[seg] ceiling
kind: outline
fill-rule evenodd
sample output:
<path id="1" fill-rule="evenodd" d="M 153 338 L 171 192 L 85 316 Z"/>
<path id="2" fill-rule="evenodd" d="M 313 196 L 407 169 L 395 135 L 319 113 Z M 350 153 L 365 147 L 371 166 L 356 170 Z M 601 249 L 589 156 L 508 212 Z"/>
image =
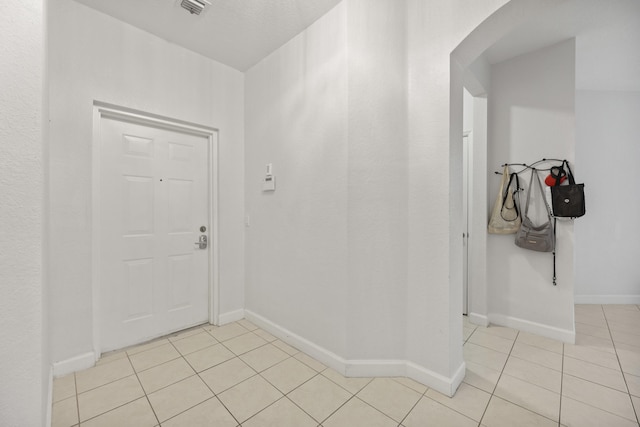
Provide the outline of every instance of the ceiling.
<path id="1" fill-rule="evenodd" d="M 342 0 L 210 0 L 211 4 L 199 15 L 193 15 L 180 7 L 180 0 L 75 0 L 81 3 L 151 33 L 168 41 L 192 50 L 241 71 L 245 71 L 298 34 L 338 4 Z"/>
<path id="2" fill-rule="evenodd" d="M 533 51 L 571 38 L 576 37 L 576 88 L 594 90 L 640 90 L 640 0 L 563 0 L 540 15 L 533 17 L 497 42 L 485 52 L 484 56 L 490 64 L 495 64 L 519 55 Z"/>

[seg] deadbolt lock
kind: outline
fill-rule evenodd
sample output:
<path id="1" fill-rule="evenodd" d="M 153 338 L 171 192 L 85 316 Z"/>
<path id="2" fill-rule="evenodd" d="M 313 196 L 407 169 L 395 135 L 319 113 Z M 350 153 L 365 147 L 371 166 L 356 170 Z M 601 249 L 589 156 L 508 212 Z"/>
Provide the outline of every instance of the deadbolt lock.
<path id="1" fill-rule="evenodd" d="M 208 245 L 207 235 L 201 235 L 198 242 L 194 242 L 199 246 L 199 249 L 206 249 Z"/>
<path id="2" fill-rule="evenodd" d="M 202 225 L 204 226 L 201 226 L 199 230 L 203 233 L 206 232 L 206 226 Z"/>

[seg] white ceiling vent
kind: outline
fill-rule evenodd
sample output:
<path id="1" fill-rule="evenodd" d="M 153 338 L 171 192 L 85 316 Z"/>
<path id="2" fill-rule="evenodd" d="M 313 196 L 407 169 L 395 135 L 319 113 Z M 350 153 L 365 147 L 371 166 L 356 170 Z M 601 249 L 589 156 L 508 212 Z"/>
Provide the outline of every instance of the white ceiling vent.
<path id="1" fill-rule="evenodd" d="M 181 7 L 187 10 L 192 14 L 199 15 L 204 9 L 206 5 L 211 5 L 210 1 L 204 0 L 181 0 Z"/>

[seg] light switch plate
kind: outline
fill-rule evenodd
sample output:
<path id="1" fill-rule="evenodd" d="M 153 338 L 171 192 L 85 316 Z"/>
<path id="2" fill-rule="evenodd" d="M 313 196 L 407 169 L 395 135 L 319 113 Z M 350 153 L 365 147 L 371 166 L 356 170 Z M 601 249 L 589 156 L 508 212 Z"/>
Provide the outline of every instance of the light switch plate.
<path id="1" fill-rule="evenodd" d="M 270 175 L 265 177 L 263 184 L 263 191 L 275 191 L 275 176 Z"/>

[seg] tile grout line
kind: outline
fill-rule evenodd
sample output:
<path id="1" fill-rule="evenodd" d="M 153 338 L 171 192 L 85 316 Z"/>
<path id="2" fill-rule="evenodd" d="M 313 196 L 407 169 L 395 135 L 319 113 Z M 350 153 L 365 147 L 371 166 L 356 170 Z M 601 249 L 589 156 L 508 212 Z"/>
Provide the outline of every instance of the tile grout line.
<path id="1" fill-rule="evenodd" d="M 127 359 L 129 362 L 136 376 L 136 378 L 144 394 L 144 396 L 151 409 L 154 416 L 156 419 L 158 427 L 160 424 L 159 418 L 156 412 L 151 403 L 147 393 L 146 390 L 142 384 L 138 375 L 138 373 L 133 365 L 128 353 L 127 354 Z"/>
<path id="2" fill-rule="evenodd" d="M 77 424 L 79 427 L 81 420 L 80 422 L 79 400 L 79 396 L 77 384 L 76 374 L 75 372 L 73 373 L 75 394 L 76 402 L 76 406 L 77 418 L 78 422 Z"/>
<path id="3" fill-rule="evenodd" d="M 558 427 L 561 427 L 562 411 L 563 390 L 564 376 L 564 351 L 565 345 L 563 342 L 562 347 L 562 356 L 561 369 L 560 396 L 559 406 L 558 421 Z"/>
<path id="4" fill-rule="evenodd" d="M 628 386 L 627 381 L 618 353 L 615 342 L 613 338 L 609 324 L 604 306 L 601 305 L 602 312 L 609 331 L 610 336 L 615 353 L 620 369 L 621 374 L 627 390 L 627 394 L 629 398 L 634 414 L 636 418 L 636 422 L 640 424 L 640 420 L 638 416 L 638 412 L 635 407 L 633 403 L 633 399 L 631 398 L 631 394 Z"/>
<path id="5" fill-rule="evenodd" d="M 486 406 L 480 419 L 478 425 L 480 426 L 486 414 L 488 408 L 491 401 L 495 395 L 495 392 L 506 367 L 506 366 L 509 361 L 512 352 L 518 338 L 520 334 L 520 331 L 517 331 L 516 336 L 514 337 L 512 345 L 501 371 L 497 381 L 490 395 L 489 401 L 488 401 Z"/>

